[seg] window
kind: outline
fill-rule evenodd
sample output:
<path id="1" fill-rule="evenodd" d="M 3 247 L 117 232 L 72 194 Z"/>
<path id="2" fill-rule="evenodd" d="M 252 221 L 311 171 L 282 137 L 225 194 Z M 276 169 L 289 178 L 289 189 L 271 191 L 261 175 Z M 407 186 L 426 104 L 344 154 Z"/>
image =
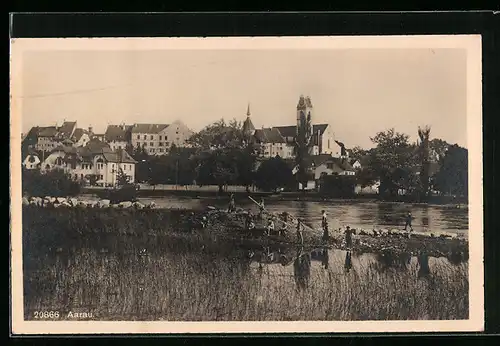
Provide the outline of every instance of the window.
<path id="1" fill-rule="evenodd" d="M 150 140 L 153 140 L 154 136 L 152 135 L 150 135 Z"/>
<path id="2" fill-rule="evenodd" d="M 159 148 L 159 152 L 163 152 L 163 148 Z M 161 144 L 161 143 L 160 142 L 160 144 Z"/>
<path id="3" fill-rule="evenodd" d="M 137 135 L 137 139 L 140 139 L 140 135 Z"/>
<path id="4" fill-rule="evenodd" d="M 103 175 L 101 174 L 100 176 L 100 180 L 103 180 Z"/>
<path id="5" fill-rule="evenodd" d="M 143 146 L 147 146 L 147 142 L 144 142 Z"/>
<path id="6" fill-rule="evenodd" d="M 330 149 L 330 139 L 328 139 L 328 149 Z"/>
<path id="7" fill-rule="evenodd" d="M 169 143 L 170 142 L 165 142 L 165 147 L 168 147 Z"/>
<path id="8" fill-rule="evenodd" d="M 115 164 L 112 164 L 112 168 L 114 171 L 115 165 Z"/>
<path id="9" fill-rule="evenodd" d="M 81 179 L 83 180 L 84 179 L 84 175 L 82 173 L 81 175 Z"/>
<path id="10" fill-rule="evenodd" d="M 144 134 L 143 139 L 146 140 L 147 138 L 146 134 L 145 136 Z"/>
<path id="11" fill-rule="evenodd" d="M 162 140 L 162 136 L 160 134 L 159 136 L 159 140 Z"/>
<path id="12" fill-rule="evenodd" d="M 159 142 L 159 146 L 162 147 L 163 145 L 163 143 L 161 142 Z"/>
<path id="13" fill-rule="evenodd" d="M 154 142 L 150 142 L 150 146 L 154 146 Z"/>
<path id="14" fill-rule="evenodd" d="M 164 139 L 167 140 L 168 140 L 168 137 L 166 135 Z"/>

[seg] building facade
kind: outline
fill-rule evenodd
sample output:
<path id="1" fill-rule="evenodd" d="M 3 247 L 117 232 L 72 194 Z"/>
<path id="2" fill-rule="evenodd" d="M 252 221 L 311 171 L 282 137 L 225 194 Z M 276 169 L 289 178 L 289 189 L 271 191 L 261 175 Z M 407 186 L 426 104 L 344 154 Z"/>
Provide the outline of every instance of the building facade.
<path id="1" fill-rule="evenodd" d="M 131 132 L 132 126 L 130 125 L 120 124 L 122 125 L 108 125 L 104 137 L 105 142 L 109 144 L 110 148 L 114 151 L 120 149 L 125 149 L 130 142 L 131 138 Z"/>
<path id="2" fill-rule="evenodd" d="M 193 133 L 186 125 L 179 121 L 176 121 L 171 124 L 134 124 L 131 128 L 131 143 L 134 148 L 144 148 L 147 154 L 152 155 L 164 155 L 168 153 L 169 148 L 173 145 L 180 147 L 188 146 L 187 140 L 190 138 Z"/>
<path id="3" fill-rule="evenodd" d="M 91 180 L 91 175 L 95 176 L 96 184 L 104 186 L 116 186 L 120 169 L 128 178 L 129 182 L 133 183 L 135 180 L 135 169 L 136 161 L 123 149 L 112 150 L 111 148 L 105 146 L 95 147 L 79 147 L 59 146 L 47 157 L 41 165 L 42 172 L 57 169 L 61 169 L 66 173 L 74 180 L 83 181 L 87 183 Z"/>

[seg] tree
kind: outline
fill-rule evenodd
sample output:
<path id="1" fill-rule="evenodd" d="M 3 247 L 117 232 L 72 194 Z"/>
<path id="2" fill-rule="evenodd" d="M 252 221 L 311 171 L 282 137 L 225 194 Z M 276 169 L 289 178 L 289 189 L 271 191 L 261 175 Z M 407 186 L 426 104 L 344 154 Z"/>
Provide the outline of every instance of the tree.
<path id="1" fill-rule="evenodd" d="M 222 191 L 223 186 L 229 184 L 240 184 L 245 185 L 248 191 L 253 182 L 255 166 L 259 151 L 259 146 L 253 141 L 246 137 L 242 129 L 242 124 L 234 119 L 228 123 L 222 119 L 207 126 L 198 133 L 193 135 L 188 141 L 196 149 L 197 175 L 196 181 L 201 185 L 210 184 L 215 184 L 219 186 L 219 191 Z"/>
<path id="2" fill-rule="evenodd" d="M 79 182 L 71 179 L 71 177 L 62 170 L 56 169 L 43 174 L 38 170 L 28 170 L 23 168 L 22 173 L 22 186 L 23 194 L 30 196 L 44 197 L 45 196 L 57 197 L 72 196 L 78 195 L 80 192 L 81 186 Z"/>
<path id="3" fill-rule="evenodd" d="M 97 174 L 90 174 L 85 177 L 89 180 L 89 184 L 90 186 L 94 186 L 96 185 L 98 180 L 99 180 L 99 178 Z"/>
<path id="4" fill-rule="evenodd" d="M 428 125 L 423 128 L 418 127 L 418 134 L 420 142 L 419 147 L 419 154 L 421 167 L 420 172 L 420 190 L 421 190 L 419 194 L 422 201 L 427 201 L 428 196 L 429 192 L 429 183 L 430 175 L 429 177 L 430 169 L 430 140 L 429 140 L 431 128 Z"/>
<path id="5" fill-rule="evenodd" d="M 442 139 L 434 138 L 429 142 L 430 156 L 430 160 L 433 162 L 437 162 L 444 157 L 450 145 L 450 144 L 443 140 Z"/>
<path id="6" fill-rule="evenodd" d="M 312 146 L 312 126 L 310 113 L 306 115 L 301 111 L 299 120 L 299 124 L 297 128 L 297 135 L 295 141 L 294 151 L 295 155 L 295 161 L 298 169 L 296 174 L 298 182 L 302 184 L 303 192 L 307 186 L 308 176 L 308 172 L 309 168 L 307 164 L 309 161 L 310 154 L 310 150 Z"/>
<path id="7" fill-rule="evenodd" d="M 468 196 L 468 150 L 455 144 L 449 147 L 446 153 L 440 161 L 440 169 L 436 175 L 435 180 L 435 188 L 442 193 L 445 194 L 457 196 Z"/>
<path id="8" fill-rule="evenodd" d="M 125 174 L 122 168 L 119 168 L 116 178 L 116 182 L 118 186 L 124 186 L 130 183 L 130 177 Z"/>
<path id="9" fill-rule="evenodd" d="M 255 183 L 258 188 L 267 191 L 274 191 L 276 192 L 278 188 L 283 187 L 289 186 L 291 181 L 293 180 L 293 174 L 291 170 L 284 160 L 277 156 L 276 157 L 270 158 L 262 162 L 258 169 L 256 173 L 256 179 Z"/>
<path id="10" fill-rule="evenodd" d="M 411 169 L 415 166 L 415 155 L 416 147 L 409 143 L 409 136 L 405 134 L 397 132 L 392 128 L 386 131 L 378 132 L 375 136 L 370 138 L 372 142 L 376 144 L 375 148 L 371 150 L 368 160 L 368 165 L 373 175 L 380 178 L 379 194 L 383 195 L 397 195 L 399 189 L 404 187 L 400 186 L 401 180 L 401 169 L 407 171 Z"/>
<path id="11" fill-rule="evenodd" d="M 354 159 L 359 160 L 363 159 L 368 153 L 368 150 L 366 150 L 360 147 L 361 146 L 356 146 L 348 150 L 347 148 L 347 152 L 348 152 L 350 158 Z"/>

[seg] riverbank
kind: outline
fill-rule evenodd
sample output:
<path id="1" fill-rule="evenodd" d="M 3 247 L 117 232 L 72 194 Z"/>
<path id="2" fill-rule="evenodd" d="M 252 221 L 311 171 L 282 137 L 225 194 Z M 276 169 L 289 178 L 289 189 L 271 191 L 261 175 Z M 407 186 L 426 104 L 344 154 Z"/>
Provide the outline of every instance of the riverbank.
<path id="1" fill-rule="evenodd" d="M 310 202 L 341 201 L 353 203 L 360 202 L 407 203 L 413 205 L 423 205 L 421 204 L 467 208 L 468 204 L 467 198 L 454 198 L 447 196 L 431 196 L 426 204 L 414 200 L 406 196 L 400 196 L 391 199 L 385 198 L 383 199 L 375 194 L 356 194 L 348 198 L 341 198 L 333 196 L 326 196 L 314 191 L 279 192 L 279 193 L 256 191 L 247 192 L 243 189 L 231 190 L 225 191 L 221 193 L 216 189 L 193 189 L 180 186 L 175 188 L 171 188 L 165 189 L 148 186 L 147 188 L 143 187 L 137 191 L 137 198 L 159 198 L 172 196 L 198 199 L 221 200 L 227 200 L 232 193 L 236 201 L 247 200 L 249 195 L 257 199 L 263 198 L 275 201 L 306 201 Z M 105 189 L 99 188 L 83 188 L 80 194 L 87 195 L 92 195 L 98 197 L 102 197 L 106 195 Z"/>
<path id="2" fill-rule="evenodd" d="M 251 233 L 245 230 L 244 225 L 246 215 L 244 211 L 230 214 L 212 207 L 204 211 L 158 209 L 154 210 L 109 208 L 103 209 L 85 208 L 54 208 L 29 205 L 23 207 L 23 238 L 27 240 L 34 239 L 52 246 L 64 245 L 65 241 L 71 241 L 76 238 L 94 237 L 98 235 L 131 236 L 141 236 L 152 237 L 179 234 L 197 239 L 201 242 L 237 241 L 243 244 L 254 244 L 258 246 L 280 243 L 292 246 L 298 245 L 294 229 L 290 229 L 284 236 L 265 236 L 262 231 L 265 226 L 263 222 L 257 224 L 258 231 Z M 408 253 L 416 256 L 423 254 L 436 257 L 459 258 L 466 260 L 468 256 L 468 240 L 459 238 L 456 234 L 436 231 L 429 233 L 413 232 L 408 239 L 408 233 L 397 229 L 387 229 L 369 230 L 357 229 L 354 238 L 353 252 L 391 253 L 397 255 Z M 322 240 L 322 231 L 308 227 L 303 232 L 305 245 L 312 247 L 325 245 L 335 249 L 346 249 L 343 230 L 330 230 L 330 240 L 325 244 Z M 201 228 L 202 218 L 206 219 L 207 227 Z"/>

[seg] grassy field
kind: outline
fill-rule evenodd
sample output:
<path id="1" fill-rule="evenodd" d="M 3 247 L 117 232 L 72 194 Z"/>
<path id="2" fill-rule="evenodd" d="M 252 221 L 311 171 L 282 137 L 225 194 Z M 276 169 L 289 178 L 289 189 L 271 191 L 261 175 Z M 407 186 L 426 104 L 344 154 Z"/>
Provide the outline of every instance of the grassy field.
<path id="1" fill-rule="evenodd" d="M 296 284 L 292 266 L 265 265 L 261 272 L 235 240 L 228 240 L 208 232 L 186 232 L 181 221 L 184 211 L 151 211 L 132 215 L 126 210 L 101 211 L 98 217 L 90 211 L 78 210 L 38 210 L 26 208 L 23 212 L 23 239 L 25 302 L 25 319 L 34 319 L 34 311 L 55 310 L 60 312 L 60 319 L 67 319 L 68 311 L 93 313 L 90 319 L 105 320 L 174 320 L 178 321 L 225 320 L 367 320 L 466 319 L 468 315 L 468 263 L 437 265 L 428 277 L 419 279 L 417 266 L 412 265 L 406 269 L 390 268 L 382 271 L 377 265 L 363 263 L 353 256 L 353 270 L 346 272 L 342 270 L 344 263 L 335 256 L 331 256 L 329 269 L 321 268 L 313 262 L 309 266 L 307 287 L 300 289 Z"/>

